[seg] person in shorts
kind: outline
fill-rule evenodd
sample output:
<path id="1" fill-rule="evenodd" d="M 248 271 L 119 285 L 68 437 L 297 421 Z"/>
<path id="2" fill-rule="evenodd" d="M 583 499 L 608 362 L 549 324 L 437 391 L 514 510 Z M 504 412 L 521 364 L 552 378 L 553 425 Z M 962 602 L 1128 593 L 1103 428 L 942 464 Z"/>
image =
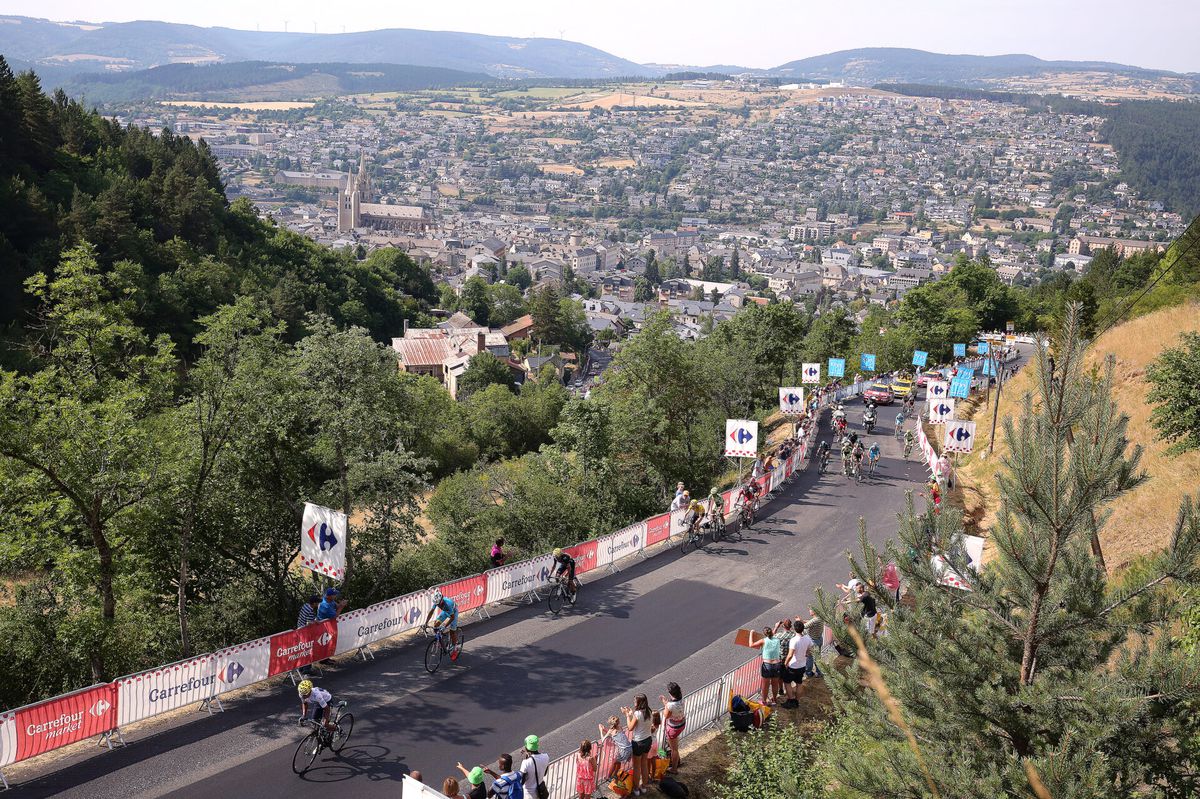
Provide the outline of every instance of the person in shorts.
<path id="1" fill-rule="evenodd" d="M 663 716 L 665 727 L 665 737 L 669 752 L 669 762 L 668 773 L 676 773 L 680 764 L 679 741 L 686 727 L 686 719 L 680 686 L 673 681 L 668 683 L 666 696 L 659 696 L 663 706 Z"/>
<path id="2" fill-rule="evenodd" d="M 774 631 L 772 627 L 763 627 L 762 637 L 756 637 L 756 633 L 751 632 L 749 647 L 760 649 L 762 654 L 762 664 L 760 673 L 762 679 L 760 697 L 763 703 L 769 705 L 774 705 L 781 689 L 781 647 L 779 639 L 774 636 Z"/>

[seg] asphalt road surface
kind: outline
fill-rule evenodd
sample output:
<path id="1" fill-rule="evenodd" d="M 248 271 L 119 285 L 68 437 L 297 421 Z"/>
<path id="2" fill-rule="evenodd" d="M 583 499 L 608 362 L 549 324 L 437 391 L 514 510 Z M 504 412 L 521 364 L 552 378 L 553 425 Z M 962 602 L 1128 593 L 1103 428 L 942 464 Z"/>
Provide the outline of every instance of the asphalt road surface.
<path id="1" fill-rule="evenodd" d="M 881 408 L 875 435 L 884 452 L 875 476 L 859 484 L 841 476 L 836 453 L 824 477 L 811 462 L 744 536 L 680 556 L 677 549 L 623 566 L 621 572 L 585 583 L 576 607 L 555 618 L 542 605 L 520 607 L 464 628 L 467 643 L 459 664 L 446 664 L 432 677 L 422 669 L 424 640 L 383 649 L 375 661 L 350 663 L 331 670 L 318 683 L 349 703 L 356 720 L 352 736 L 340 758 L 326 752 L 303 778 L 291 773 L 291 759 L 302 732 L 296 725 L 299 704 L 289 682 L 229 702 L 225 713 L 198 718 L 192 714 L 131 736 L 125 749 L 70 757 L 42 766 L 46 773 L 26 775 L 8 796 L 133 799 L 141 797 L 326 797 L 330 790 L 352 797 L 397 797 L 401 774 L 419 768 L 430 785 L 459 774 L 453 764 L 491 764 L 501 752 L 518 750 L 525 735 L 536 732 L 552 759 L 576 748 L 583 737 L 595 737 L 597 724 L 643 691 L 655 707 L 669 680 L 676 680 L 686 692 L 706 684 L 747 659 L 751 651 L 730 644 L 734 628 L 770 624 L 787 615 L 806 614 L 815 588 L 846 581 L 846 551 L 855 549 L 860 515 L 865 518 L 868 537 L 878 545 L 893 536 L 905 491 L 919 490 L 928 475 L 917 453 L 906 462 L 892 433 L 897 406 Z M 861 431 L 861 404 L 847 403 L 851 430 Z"/>

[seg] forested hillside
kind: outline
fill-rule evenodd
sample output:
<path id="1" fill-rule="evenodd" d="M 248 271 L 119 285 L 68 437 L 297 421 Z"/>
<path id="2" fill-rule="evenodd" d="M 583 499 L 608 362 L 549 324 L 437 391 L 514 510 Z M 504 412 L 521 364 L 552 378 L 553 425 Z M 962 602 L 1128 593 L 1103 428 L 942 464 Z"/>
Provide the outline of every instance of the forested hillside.
<path id="1" fill-rule="evenodd" d="M 1036 111 L 1100 116 L 1107 120 L 1101 129 L 1101 136 L 1116 149 L 1123 178 L 1146 198 L 1160 200 L 1170 209 L 1189 217 L 1200 213 L 1200 104 L 1193 102 L 1176 102 L 1164 100 L 1110 103 L 1090 102 L 1057 96 L 987 91 L 948 86 L 891 83 L 876 87 L 912 96 L 971 99 L 988 99 L 1019 104 Z"/>
<path id="2" fill-rule="evenodd" d="M 64 249 L 84 241 L 92 245 L 97 266 L 142 295 L 130 318 L 150 335 L 167 334 L 183 354 L 192 351 L 192 339 L 200 329 L 196 320 L 243 294 L 259 299 L 286 325 L 289 339 L 301 334 L 305 313 L 321 309 L 339 323 L 362 325 L 380 340 L 395 334 L 405 318 L 416 320 L 424 303 L 437 298 L 430 278 L 402 254 L 360 262 L 260 220 L 249 203 L 228 204 L 216 164 L 206 146 L 181 136 L 118 125 L 57 92 L 47 97 L 33 72 L 15 76 L 0 56 L 0 275 L 0 316 L 7 341 L 0 358 L 12 364 L 22 358 L 19 345 L 35 304 L 23 287 L 28 277 L 52 269 Z"/>

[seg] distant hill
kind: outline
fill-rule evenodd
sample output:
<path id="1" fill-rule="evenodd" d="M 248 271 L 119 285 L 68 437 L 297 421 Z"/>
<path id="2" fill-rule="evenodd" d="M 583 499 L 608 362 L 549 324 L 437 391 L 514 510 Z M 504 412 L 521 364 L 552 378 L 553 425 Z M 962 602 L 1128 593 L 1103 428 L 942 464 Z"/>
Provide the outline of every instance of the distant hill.
<path id="1" fill-rule="evenodd" d="M 517 78 L 559 77 L 566 78 L 593 78 L 657 74 L 654 70 L 580 43 L 560 39 L 499 37 L 468 33 L 396 29 L 339 34 L 260 32 L 146 21 L 123 23 L 61 23 L 25 17 L 0 16 L 0 51 L 14 63 L 33 66 L 49 81 L 74 73 L 142 69 L 179 62 L 208 63 L 265 60 L 295 63 L 372 63 L 413 64 Z"/>
<path id="2" fill-rule="evenodd" d="M 1174 73 L 1102 61 L 1048 61 L 1030 55 L 1018 54 L 991 56 L 941 54 L 907 48 L 858 48 L 792 61 L 769 70 L 769 74 L 785 77 L 844 81 L 868 85 L 882 82 L 975 85 L 990 79 L 1034 75 L 1051 72 L 1103 72 L 1142 77 L 1170 76 Z"/>
<path id="3" fill-rule="evenodd" d="M 261 61 L 249 61 L 206 65 L 174 64 L 130 72 L 88 73 L 76 76 L 64 85 L 69 94 L 86 96 L 92 102 L 115 102 L 166 98 L 211 100 L 302 100 L 356 93 L 406 91 L 486 84 L 497 79 L 483 73 L 413 65 L 325 63 L 296 64 Z"/>

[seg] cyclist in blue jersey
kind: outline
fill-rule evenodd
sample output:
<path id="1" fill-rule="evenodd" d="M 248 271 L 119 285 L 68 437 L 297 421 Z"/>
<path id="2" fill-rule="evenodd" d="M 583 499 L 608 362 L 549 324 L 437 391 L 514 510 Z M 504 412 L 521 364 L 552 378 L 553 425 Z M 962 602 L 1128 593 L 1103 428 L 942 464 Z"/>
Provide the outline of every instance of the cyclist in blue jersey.
<path id="1" fill-rule="evenodd" d="M 434 612 L 439 610 L 439 616 L 434 622 L 433 627 L 444 626 L 448 629 L 451 640 L 451 659 L 456 660 L 458 652 L 458 619 L 459 613 L 456 603 L 451 599 L 442 595 L 440 591 L 435 590 L 433 594 L 433 604 L 424 622 L 427 626 Z"/>

